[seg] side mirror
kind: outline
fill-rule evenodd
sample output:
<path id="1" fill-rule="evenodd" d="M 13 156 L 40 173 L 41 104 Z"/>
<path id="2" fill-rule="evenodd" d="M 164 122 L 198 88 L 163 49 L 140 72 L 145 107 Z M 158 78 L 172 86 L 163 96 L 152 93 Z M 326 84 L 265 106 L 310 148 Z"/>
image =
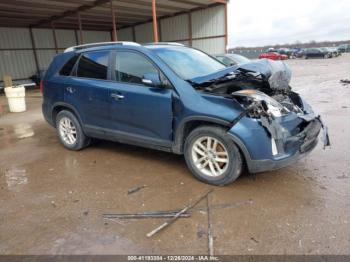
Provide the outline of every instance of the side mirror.
<path id="1" fill-rule="evenodd" d="M 162 81 L 161 81 L 159 73 L 151 72 L 153 73 L 146 73 L 143 75 L 142 82 L 144 85 L 152 87 L 161 87 L 162 85 Z"/>

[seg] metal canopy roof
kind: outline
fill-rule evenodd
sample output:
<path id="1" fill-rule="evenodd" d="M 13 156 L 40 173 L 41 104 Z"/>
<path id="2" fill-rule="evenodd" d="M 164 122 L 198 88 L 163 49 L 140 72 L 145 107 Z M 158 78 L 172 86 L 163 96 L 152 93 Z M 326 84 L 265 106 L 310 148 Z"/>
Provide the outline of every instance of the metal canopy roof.
<path id="1" fill-rule="evenodd" d="M 113 29 L 112 22 L 111 0 L 14 0 L 10 1 L 0 0 L 0 26 L 11 27 L 34 27 L 48 28 L 52 26 L 56 28 L 75 29 L 79 28 L 78 21 L 78 13 L 80 17 L 83 29 L 88 30 L 109 30 Z M 112 4 L 114 10 L 117 28 L 121 28 L 152 21 L 152 0 L 112 0 Z M 226 0 L 158 0 L 156 3 L 157 18 L 169 17 L 174 15 L 208 7 L 213 5 L 226 3 Z"/>

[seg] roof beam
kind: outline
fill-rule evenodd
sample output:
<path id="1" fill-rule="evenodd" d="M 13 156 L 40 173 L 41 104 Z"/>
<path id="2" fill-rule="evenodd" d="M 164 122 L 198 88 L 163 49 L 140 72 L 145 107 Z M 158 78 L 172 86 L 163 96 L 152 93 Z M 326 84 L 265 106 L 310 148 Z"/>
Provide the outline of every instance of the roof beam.
<path id="1" fill-rule="evenodd" d="M 227 4 L 229 2 L 226 0 L 214 0 L 215 3 Z"/>
<path id="2" fill-rule="evenodd" d="M 108 17 L 106 17 L 103 19 L 86 19 L 84 16 L 83 24 L 91 24 L 96 23 L 96 24 L 100 23 L 104 23 L 109 24 L 112 26 L 111 19 L 108 19 Z M 143 21 L 145 20 L 141 19 L 133 19 L 123 18 L 119 18 L 118 21 L 122 23 L 129 24 L 133 24 L 134 22 Z M 77 19 L 76 17 L 66 17 L 55 22 L 55 24 L 57 24 L 61 22 L 67 22 L 74 23 L 78 20 Z M 82 19 L 83 18 L 81 14 L 80 13 Z"/>
<path id="3" fill-rule="evenodd" d="M 126 16 L 143 17 L 150 17 L 152 16 L 151 11 L 149 13 L 145 12 L 134 12 L 127 10 L 116 8 L 117 11 L 122 14 Z M 83 12 L 82 13 L 82 14 L 93 15 L 107 16 L 110 14 L 110 10 L 106 9 L 101 10 L 93 9 L 95 10 L 91 10 Z"/>
<path id="4" fill-rule="evenodd" d="M 149 12 L 150 15 L 152 11 L 152 9 L 148 9 L 131 7 L 122 6 L 114 5 L 117 11 L 120 12 L 125 12 L 137 14 L 144 14 L 148 12 Z M 103 6 L 105 5 L 101 6 L 100 6 L 94 9 L 94 11 L 104 11 L 110 13 L 110 7 L 108 6 Z M 158 13 L 167 14 L 173 13 L 170 11 L 162 11 Z"/>
<path id="5" fill-rule="evenodd" d="M 97 0 L 90 4 L 82 5 L 77 8 L 73 10 L 66 11 L 59 15 L 52 16 L 48 19 L 44 19 L 35 24 L 34 24 L 29 27 L 37 27 L 44 24 L 50 23 L 59 19 L 61 19 L 65 17 L 78 14 L 79 12 L 86 11 L 97 6 L 105 4 L 109 2 L 109 0 Z"/>
<path id="6" fill-rule="evenodd" d="M 130 4 L 141 7 L 145 7 L 144 11 L 145 9 L 152 11 L 152 7 L 150 2 L 137 1 L 131 2 L 129 1 L 131 0 L 117 0 L 114 5 L 116 6 L 121 5 L 118 3 L 123 3 Z M 183 8 L 170 5 L 166 4 L 162 4 L 162 2 L 158 3 L 157 1 L 157 11 L 160 10 L 166 11 L 168 12 L 179 11 L 183 10 Z M 134 7 L 128 6 L 132 8 Z"/>
<path id="7" fill-rule="evenodd" d="M 171 0 L 174 2 L 185 4 L 195 6 L 203 7 L 207 6 L 207 4 L 193 1 L 189 0 Z"/>
<path id="8" fill-rule="evenodd" d="M 11 17 L 15 18 L 28 17 L 34 18 L 33 17 L 43 18 L 47 18 L 47 14 L 40 14 L 36 13 L 36 14 L 25 12 L 16 12 L 6 11 L 0 10 L 0 16 L 3 17 L 7 17 L 11 18 Z"/>
<path id="9" fill-rule="evenodd" d="M 101 19 L 106 20 L 106 19 L 108 16 L 108 14 L 106 13 L 101 14 L 89 13 L 85 12 L 80 14 L 85 18 L 83 19 L 90 20 L 94 20 Z M 131 20 L 136 20 L 143 19 L 146 17 L 144 16 L 143 16 L 131 14 L 120 13 L 120 16 L 118 13 L 118 17 Z M 74 17 L 73 16 L 69 16 L 64 18 L 63 19 Z M 148 18 L 152 15 L 148 15 L 147 18 Z"/>
<path id="10" fill-rule="evenodd" d="M 41 7 L 44 6 L 48 8 L 53 8 L 66 9 L 64 10 L 76 8 L 80 6 L 80 5 L 68 2 L 64 2 L 64 1 L 59 2 L 45 1 L 43 2 L 39 0 L 25 1 L 27 0 L 15 0 L 16 6 L 25 6 L 29 7 L 33 6 L 37 6 Z"/>
<path id="11" fill-rule="evenodd" d="M 0 3 L 0 10 L 3 11 L 20 12 L 24 12 L 37 13 L 51 15 L 59 12 L 61 10 L 57 10 L 43 7 L 32 7 L 18 6 L 14 7 L 14 6 L 10 4 L 6 4 Z"/>

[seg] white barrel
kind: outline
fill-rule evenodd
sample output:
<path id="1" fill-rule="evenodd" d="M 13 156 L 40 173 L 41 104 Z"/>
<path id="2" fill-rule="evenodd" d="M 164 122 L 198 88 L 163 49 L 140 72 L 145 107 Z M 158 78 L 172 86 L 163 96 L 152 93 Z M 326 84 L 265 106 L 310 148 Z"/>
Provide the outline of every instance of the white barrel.
<path id="1" fill-rule="evenodd" d="M 8 100 L 9 108 L 10 112 L 22 112 L 26 111 L 25 96 L 25 87 L 23 86 L 19 86 L 15 87 L 6 87 L 5 89 L 5 93 Z"/>

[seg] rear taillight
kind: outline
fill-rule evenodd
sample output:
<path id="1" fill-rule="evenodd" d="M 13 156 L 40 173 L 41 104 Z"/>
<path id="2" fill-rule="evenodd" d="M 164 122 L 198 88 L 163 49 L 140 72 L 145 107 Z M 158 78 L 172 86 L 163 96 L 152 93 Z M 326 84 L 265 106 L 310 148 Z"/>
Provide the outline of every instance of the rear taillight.
<path id="1" fill-rule="evenodd" d="M 40 82 L 40 92 L 43 93 L 44 86 L 43 81 L 42 79 Z"/>

